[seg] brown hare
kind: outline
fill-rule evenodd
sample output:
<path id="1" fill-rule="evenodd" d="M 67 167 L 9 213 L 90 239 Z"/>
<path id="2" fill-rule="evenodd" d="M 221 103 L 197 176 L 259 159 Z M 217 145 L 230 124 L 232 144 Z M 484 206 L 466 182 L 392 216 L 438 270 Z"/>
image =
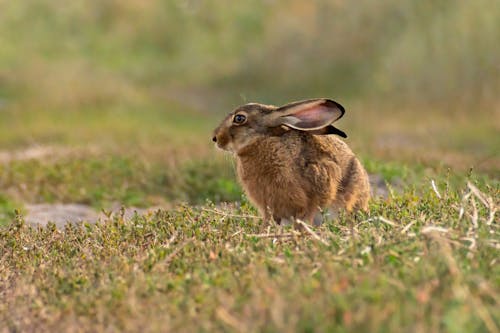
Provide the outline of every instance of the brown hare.
<path id="1" fill-rule="evenodd" d="M 331 134 L 336 134 L 345 138 L 345 133 L 334 127 L 332 123 L 341 118 L 345 111 L 341 105 L 330 99 L 313 99 L 291 103 L 280 107 L 252 103 L 241 106 L 229 114 L 215 130 L 213 140 L 219 148 L 232 152 L 236 156 L 238 176 L 251 202 L 257 206 L 265 221 L 273 219 L 278 223 L 289 220 L 299 219 L 313 223 L 321 209 L 334 208 L 344 208 L 349 212 L 360 209 L 367 210 L 370 193 L 370 186 L 366 171 L 350 149 L 344 142 Z"/>

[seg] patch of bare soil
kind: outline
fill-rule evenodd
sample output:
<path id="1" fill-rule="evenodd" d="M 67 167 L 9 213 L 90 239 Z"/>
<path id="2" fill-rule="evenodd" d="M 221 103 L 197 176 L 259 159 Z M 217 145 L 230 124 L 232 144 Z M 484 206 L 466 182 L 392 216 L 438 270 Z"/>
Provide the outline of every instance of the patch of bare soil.
<path id="1" fill-rule="evenodd" d="M 24 218 L 27 223 L 33 226 L 45 226 L 51 222 L 55 224 L 57 228 L 64 228 L 65 225 L 69 223 L 74 223 L 74 224 L 82 222 L 92 223 L 96 223 L 107 218 L 103 212 L 99 212 L 89 206 L 80 204 L 63 204 L 58 203 L 54 204 L 31 204 L 25 205 L 25 209 L 26 213 Z M 153 207 L 145 209 L 133 207 L 124 208 L 124 218 L 129 219 L 133 217 L 135 213 L 142 215 L 156 210 L 160 207 Z M 111 214 L 121 214 L 121 208 L 116 208 L 111 210 Z"/>
<path id="2" fill-rule="evenodd" d="M 79 204 L 31 204 L 25 205 L 26 215 L 23 217 L 28 224 L 45 226 L 50 222 L 55 223 L 57 227 L 64 227 L 65 223 L 89 222 L 94 222 L 98 220 L 99 215 L 95 210 L 88 206 Z"/>
<path id="3" fill-rule="evenodd" d="M 20 160 L 39 159 L 50 157 L 57 155 L 65 155 L 70 152 L 70 148 L 59 148 L 44 146 L 33 146 L 25 149 L 12 151 L 0 151 L 0 162 L 6 163 L 12 161 Z"/>
<path id="4" fill-rule="evenodd" d="M 96 153 L 99 151 L 97 147 L 71 147 L 53 146 L 33 145 L 35 146 L 28 147 L 24 149 L 14 150 L 0 150 L 0 163 L 7 163 L 13 161 L 39 159 L 46 159 L 56 157 L 64 157 L 69 156 L 78 155 L 82 153 Z"/>
<path id="5" fill-rule="evenodd" d="M 382 176 L 378 174 L 369 175 L 369 179 L 371 188 L 371 193 L 373 197 L 379 197 L 386 198 L 389 196 L 390 192 L 389 188 L 386 183 Z M 392 189 L 396 191 L 400 191 L 403 187 L 403 183 L 401 179 L 397 179 L 390 184 Z"/>

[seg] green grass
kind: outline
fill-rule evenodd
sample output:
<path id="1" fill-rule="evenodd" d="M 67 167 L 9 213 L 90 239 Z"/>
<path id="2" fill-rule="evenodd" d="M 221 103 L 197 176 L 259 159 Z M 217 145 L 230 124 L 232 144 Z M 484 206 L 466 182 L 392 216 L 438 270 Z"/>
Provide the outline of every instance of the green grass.
<path id="1" fill-rule="evenodd" d="M 242 193 L 236 182 L 232 166 L 223 160 L 190 160 L 173 165 L 129 156 L 74 156 L 52 160 L 31 159 L 24 161 L 14 161 L 0 165 L 0 181 L 3 190 L 19 201 L 31 203 L 55 202 L 88 204 L 98 208 L 108 208 L 114 203 L 130 206 L 144 207 L 182 201 L 193 204 L 202 203 L 209 199 L 216 202 L 238 200 Z M 1 207 L 10 208 L 12 204 L 8 196 L 2 196 Z"/>
<path id="2" fill-rule="evenodd" d="M 13 201 L 12 199 L 5 195 L 1 193 L 0 194 L 0 226 L 10 224 L 14 219 L 16 215 L 16 210 L 18 210 L 22 205 Z"/>
<path id="3" fill-rule="evenodd" d="M 210 133 L 215 125 L 214 119 L 181 104 L 170 102 L 162 109 L 147 103 L 141 103 L 137 106 L 123 107 L 118 106 L 80 109 L 72 111 L 57 110 L 38 110 L 34 107 L 26 108 L 21 111 L 16 108 L 6 110 L 0 113 L 0 144 L 4 147 L 13 149 L 35 145 L 63 145 L 91 147 L 99 146 L 109 150 L 117 146 L 123 147 L 142 148 L 158 149 L 161 144 L 166 153 L 172 146 L 201 145 L 210 140 Z"/>
<path id="4" fill-rule="evenodd" d="M 357 331 L 494 332 L 500 324 L 499 306 L 498 217 L 489 226 L 490 211 L 473 194 L 467 202 L 462 199 L 467 190 L 465 183 L 457 189 L 439 180 L 437 186 L 442 198 L 438 198 L 427 182 L 418 189 L 407 188 L 402 194 L 372 202 L 369 214 L 350 217 L 343 215 L 312 230 L 318 238 L 305 231 L 299 232 L 290 227 L 269 226 L 254 218 L 255 210 L 245 204 L 240 207 L 221 209 L 213 205 L 181 206 L 172 210 L 163 210 L 126 220 L 118 214 L 98 225 L 85 224 L 58 230 L 50 226 L 44 229 L 27 227 L 21 218 L 0 230 L 0 292 L 3 301 L 0 306 L 0 321 L 9 331 L 63 331 L 81 329 L 88 331 L 208 331 Z M 498 209 L 499 183 L 493 182 L 480 188 Z M 465 215 L 459 216 L 460 206 L 464 208 Z"/>

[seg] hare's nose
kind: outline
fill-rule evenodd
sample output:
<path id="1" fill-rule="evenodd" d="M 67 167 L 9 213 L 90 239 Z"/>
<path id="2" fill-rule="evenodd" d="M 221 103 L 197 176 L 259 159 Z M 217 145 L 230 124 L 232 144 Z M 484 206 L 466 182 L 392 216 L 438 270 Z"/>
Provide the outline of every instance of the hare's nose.
<path id="1" fill-rule="evenodd" d="M 217 140 L 216 136 L 213 136 L 212 140 L 213 142 L 217 142 Z"/>

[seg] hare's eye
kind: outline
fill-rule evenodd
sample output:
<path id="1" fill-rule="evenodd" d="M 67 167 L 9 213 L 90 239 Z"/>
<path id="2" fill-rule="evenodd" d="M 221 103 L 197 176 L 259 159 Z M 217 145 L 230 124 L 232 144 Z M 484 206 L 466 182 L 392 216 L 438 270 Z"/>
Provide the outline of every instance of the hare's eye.
<path id="1" fill-rule="evenodd" d="M 246 116 L 241 114 L 238 114 L 234 116 L 233 121 L 234 123 L 239 124 L 243 124 L 246 120 Z"/>

